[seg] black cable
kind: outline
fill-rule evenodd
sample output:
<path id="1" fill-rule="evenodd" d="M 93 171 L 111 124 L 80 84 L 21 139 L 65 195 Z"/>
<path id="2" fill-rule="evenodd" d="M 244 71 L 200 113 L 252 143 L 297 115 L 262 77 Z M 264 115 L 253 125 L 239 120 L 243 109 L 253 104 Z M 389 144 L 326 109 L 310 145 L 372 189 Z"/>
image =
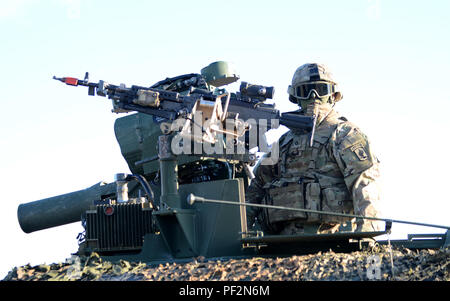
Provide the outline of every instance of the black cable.
<path id="1" fill-rule="evenodd" d="M 150 203 L 154 209 L 159 210 L 159 207 L 155 204 L 154 199 L 154 195 L 153 191 L 150 186 L 146 179 L 142 176 L 137 174 L 128 175 L 133 178 L 134 178 L 140 183 L 148 197 Z"/>

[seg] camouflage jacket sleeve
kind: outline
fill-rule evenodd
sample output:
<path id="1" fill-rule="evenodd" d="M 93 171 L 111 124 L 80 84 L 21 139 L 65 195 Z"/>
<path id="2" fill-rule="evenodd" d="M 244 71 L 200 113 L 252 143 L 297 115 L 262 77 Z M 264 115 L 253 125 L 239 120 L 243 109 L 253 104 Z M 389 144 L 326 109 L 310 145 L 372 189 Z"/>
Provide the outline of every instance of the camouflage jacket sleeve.
<path id="1" fill-rule="evenodd" d="M 266 192 L 264 188 L 263 188 L 266 183 L 270 183 L 273 179 L 272 165 L 264 165 L 260 164 L 261 160 L 256 166 L 254 170 L 255 177 L 247 189 L 245 196 L 247 203 L 261 204 L 265 196 Z M 262 209 L 259 207 L 255 207 L 247 206 L 246 210 L 247 212 L 247 220 L 249 225 L 253 224 L 254 220 L 260 213 Z"/>
<path id="2" fill-rule="evenodd" d="M 358 215 L 373 216 L 378 216 L 376 206 L 380 198 L 379 179 L 379 161 L 373 153 L 367 136 L 360 131 L 360 129 L 350 122 L 344 122 L 338 126 L 337 130 L 333 134 L 331 141 L 333 154 L 342 173 L 347 187 L 351 193 L 353 201 L 354 213 Z M 373 224 L 373 228 L 367 230 L 375 230 L 379 227 Z"/>

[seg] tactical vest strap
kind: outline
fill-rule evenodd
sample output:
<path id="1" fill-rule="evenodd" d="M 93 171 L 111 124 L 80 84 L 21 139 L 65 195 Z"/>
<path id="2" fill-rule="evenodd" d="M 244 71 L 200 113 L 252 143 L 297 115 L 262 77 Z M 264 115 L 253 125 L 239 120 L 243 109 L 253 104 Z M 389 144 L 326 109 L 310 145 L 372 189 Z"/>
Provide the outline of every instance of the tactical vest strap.
<path id="1" fill-rule="evenodd" d="M 339 119 L 331 121 L 330 115 L 328 115 L 326 119 L 322 121 L 322 122 L 318 130 L 315 131 L 314 141 L 311 158 L 308 168 L 309 172 L 317 168 L 318 168 L 316 162 L 319 154 L 325 146 L 329 141 L 332 135 L 337 128 L 340 123 L 345 122 Z"/>
<path id="2" fill-rule="evenodd" d="M 278 164 L 278 172 L 277 177 L 281 177 L 285 174 L 286 170 L 286 163 L 288 152 L 289 151 L 286 151 L 282 152 L 280 160 Z M 290 146 L 291 146 L 293 141 L 292 136 L 288 143 L 285 144 L 286 148 L 286 150 L 289 150 Z"/>

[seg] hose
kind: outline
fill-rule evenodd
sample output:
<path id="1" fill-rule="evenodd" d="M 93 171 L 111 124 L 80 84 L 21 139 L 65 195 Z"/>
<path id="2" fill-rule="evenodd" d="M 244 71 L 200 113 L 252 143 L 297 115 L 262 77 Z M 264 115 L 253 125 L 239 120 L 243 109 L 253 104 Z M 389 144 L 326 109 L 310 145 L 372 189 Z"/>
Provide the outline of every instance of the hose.
<path id="1" fill-rule="evenodd" d="M 148 197 L 150 203 L 154 209 L 159 210 L 159 207 L 155 204 L 154 199 L 154 195 L 153 191 L 150 186 L 146 179 L 142 176 L 137 174 L 130 174 L 132 175 L 128 175 L 127 180 L 131 180 L 132 178 L 137 180 L 143 188 L 145 192 Z"/>

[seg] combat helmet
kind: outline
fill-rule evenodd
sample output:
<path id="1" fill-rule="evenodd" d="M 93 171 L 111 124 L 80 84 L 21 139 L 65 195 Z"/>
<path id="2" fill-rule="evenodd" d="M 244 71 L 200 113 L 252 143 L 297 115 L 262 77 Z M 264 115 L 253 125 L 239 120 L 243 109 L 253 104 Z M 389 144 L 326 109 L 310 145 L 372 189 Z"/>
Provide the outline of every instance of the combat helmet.
<path id="1" fill-rule="evenodd" d="M 312 63 L 307 63 L 297 68 L 292 79 L 292 83 L 288 88 L 289 100 L 292 102 L 297 104 L 299 101 L 308 99 L 311 97 L 311 93 L 314 91 L 318 97 L 331 99 L 336 102 L 342 99 L 343 95 L 339 90 L 336 82 L 332 74 L 326 66 L 322 64 Z M 330 98 L 330 96 L 334 96 L 334 98 Z"/>

